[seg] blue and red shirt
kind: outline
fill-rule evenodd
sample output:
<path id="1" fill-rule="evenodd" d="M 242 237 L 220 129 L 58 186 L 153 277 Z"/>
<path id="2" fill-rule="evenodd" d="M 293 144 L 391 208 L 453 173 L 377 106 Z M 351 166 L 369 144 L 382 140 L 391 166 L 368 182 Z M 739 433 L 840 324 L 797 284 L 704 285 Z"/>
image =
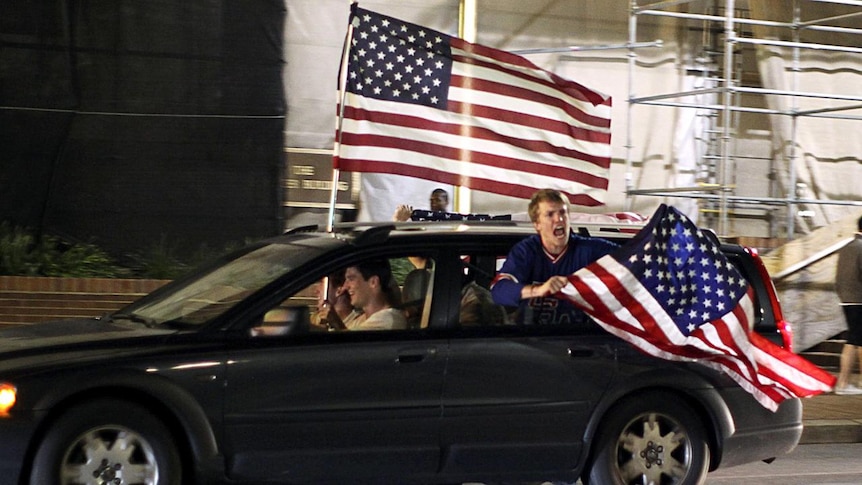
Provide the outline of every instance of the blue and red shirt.
<path id="1" fill-rule="evenodd" d="M 586 319 L 582 312 L 566 301 L 552 297 L 521 299 L 521 289 L 527 285 L 541 285 L 553 276 L 567 276 L 590 263 L 618 248 L 618 245 L 604 239 L 585 237 L 571 233 L 566 249 L 562 253 L 555 255 L 549 253 L 544 247 L 538 234 L 530 236 L 516 244 L 510 251 L 504 264 L 492 283 L 491 291 L 495 303 L 511 307 L 519 306 L 518 322 L 527 324 L 570 323 L 578 323 Z"/>

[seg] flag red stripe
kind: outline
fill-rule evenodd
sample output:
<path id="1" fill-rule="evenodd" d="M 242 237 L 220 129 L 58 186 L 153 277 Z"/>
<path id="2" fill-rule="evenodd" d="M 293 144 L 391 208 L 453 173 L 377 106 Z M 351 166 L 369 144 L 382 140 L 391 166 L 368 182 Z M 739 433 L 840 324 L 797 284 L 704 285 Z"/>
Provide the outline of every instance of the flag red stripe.
<path id="1" fill-rule="evenodd" d="M 571 118 L 600 129 L 606 130 L 610 128 L 610 119 L 586 113 L 563 99 L 520 86 L 473 77 L 465 77 L 453 73 L 451 79 L 450 86 L 505 95 L 512 98 L 512 105 L 517 104 L 519 100 L 525 100 L 548 106 L 552 106 L 568 114 Z M 596 132 L 597 135 L 601 134 L 610 137 L 608 133 Z M 533 122 L 534 126 L 542 126 L 542 124 Z M 450 99 L 450 111 L 456 111 L 451 108 L 452 102 Z M 479 63 L 477 60 L 472 63 Z M 520 77 L 524 75 L 516 74 Z M 554 86 L 557 90 L 559 87 Z"/>
<path id="2" fill-rule="evenodd" d="M 751 339 L 756 333 L 749 331 L 750 325 L 749 316 L 741 305 L 734 308 L 734 314 L 739 320 L 744 334 L 744 342 L 748 347 L 749 354 L 741 354 L 741 359 L 740 363 L 747 365 L 754 379 L 757 380 L 758 388 L 772 398 L 778 403 L 785 399 L 794 396 L 785 385 L 790 382 L 783 378 L 776 379 L 769 377 L 775 384 L 768 384 L 761 381 L 758 376 L 767 377 L 765 370 L 769 369 L 764 362 L 758 359 L 754 352 L 754 346 Z M 754 300 L 754 293 L 750 285 L 747 291 L 746 298 L 752 301 Z"/>
<path id="3" fill-rule="evenodd" d="M 796 354 L 776 345 L 759 334 L 753 333 L 749 336 L 753 346 L 802 373 L 822 386 L 831 386 L 834 382 L 834 376 Z M 761 368 L 769 377 L 785 386 L 795 394 L 801 397 L 809 396 L 819 393 L 820 389 L 803 386 L 798 384 L 787 376 L 777 371 L 763 361 Z"/>
<path id="4" fill-rule="evenodd" d="M 594 316 L 601 319 L 602 323 L 621 329 L 634 336 L 646 339 L 648 337 L 643 330 L 631 326 L 623 320 L 616 317 L 616 314 L 606 307 L 599 294 L 605 291 L 614 291 L 609 288 L 606 290 L 601 288 L 595 289 L 590 285 L 579 279 L 578 280 L 571 280 L 581 297 L 593 308 Z M 619 297 L 630 296 L 627 292 L 617 296 Z M 636 307 L 631 310 L 637 311 Z"/>
<path id="5" fill-rule="evenodd" d="M 692 332 L 690 337 L 699 339 L 714 350 L 715 354 L 714 359 L 724 359 L 730 350 L 732 359 L 726 361 L 730 365 L 736 368 L 736 372 L 741 375 L 756 376 L 756 369 L 751 362 L 749 362 L 745 353 L 738 345 L 734 338 L 727 322 L 722 319 L 718 319 L 704 325 Z M 731 312 L 739 320 L 739 324 L 745 328 L 748 326 L 748 320 L 742 308 L 738 305 Z M 715 331 L 719 341 L 714 342 L 706 333 L 705 328 L 709 328 Z"/>
<path id="6" fill-rule="evenodd" d="M 591 174 L 565 168 L 538 163 L 527 160 L 507 158 L 499 155 L 477 152 L 469 152 L 469 160 L 463 160 L 466 162 L 498 168 L 529 172 L 535 174 L 572 180 L 587 186 L 602 189 L 607 189 L 608 180 Z M 464 151 L 460 149 L 415 140 L 407 142 L 400 138 L 393 138 L 388 136 L 345 133 L 342 138 L 342 144 L 369 147 L 393 148 L 412 151 L 451 160 L 458 160 L 463 157 Z"/>
<path id="7" fill-rule="evenodd" d="M 472 44 L 459 38 L 452 38 L 451 43 L 452 47 L 474 55 L 496 59 L 503 63 L 537 71 L 541 70 L 534 64 L 521 56 L 476 44 Z M 565 92 L 570 96 L 581 101 L 588 102 L 594 105 L 611 105 L 611 98 L 603 96 L 573 81 L 561 77 L 549 72 L 543 71 L 555 82 L 547 84 Z M 529 79 L 537 79 L 534 75 Z"/>
<path id="8" fill-rule="evenodd" d="M 484 179 L 476 177 L 468 177 L 460 174 L 443 171 L 429 167 L 424 168 L 411 165 L 375 160 L 346 158 L 340 157 L 337 162 L 339 167 L 347 171 L 383 173 L 416 177 L 447 184 L 464 186 L 476 190 L 480 190 L 495 193 L 504 193 L 513 197 L 530 198 L 535 191 L 537 187 L 521 185 L 516 183 Z M 566 195 L 571 204 L 586 206 L 600 205 L 601 202 L 585 193 L 571 194 Z"/>
<path id="9" fill-rule="evenodd" d="M 562 157 L 571 158 L 590 163 L 606 170 L 610 165 L 610 158 L 591 154 L 577 150 L 556 146 L 544 141 L 512 138 L 482 127 L 436 122 L 413 115 L 391 113 L 350 106 L 346 106 L 344 112 L 344 118 L 384 124 L 396 127 L 403 127 L 426 130 L 477 139 L 493 141 L 501 141 L 509 145 L 538 153 L 552 153 Z M 504 110 L 482 109 L 480 114 L 487 114 L 493 119 L 500 119 L 490 115 L 496 110 L 507 114 Z M 402 143 L 410 143 L 411 139 L 403 139 Z M 499 163 L 506 163 L 506 159 L 501 159 Z"/>
<path id="10" fill-rule="evenodd" d="M 562 134 L 580 140 L 596 143 L 610 144 L 611 134 L 607 132 L 595 131 L 572 125 L 559 120 L 542 117 L 507 109 L 465 103 L 449 100 L 446 110 L 451 112 L 467 114 L 480 118 L 486 118 L 519 125 L 530 128 Z"/>
<path id="11" fill-rule="evenodd" d="M 710 353 L 705 352 L 701 357 L 702 360 L 715 363 L 739 383 L 752 387 L 776 404 L 789 397 L 787 393 L 770 385 L 765 385 L 758 379 L 758 368 L 755 364 L 737 344 L 733 338 L 727 324 L 724 320 L 718 320 L 707 324 L 717 331 L 722 346 L 711 340 L 699 329 L 690 337 L 699 339 L 714 350 Z M 738 306 L 734 311 L 741 311 Z"/>
<path id="12" fill-rule="evenodd" d="M 782 393 L 782 397 L 786 398 L 795 395 L 801 397 L 809 396 L 819 392 L 796 384 L 785 378 L 776 372 L 770 367 L 762 364 L 758 369 L 758 374 L 759 374 L 773 381 L 786 390 Z"/>

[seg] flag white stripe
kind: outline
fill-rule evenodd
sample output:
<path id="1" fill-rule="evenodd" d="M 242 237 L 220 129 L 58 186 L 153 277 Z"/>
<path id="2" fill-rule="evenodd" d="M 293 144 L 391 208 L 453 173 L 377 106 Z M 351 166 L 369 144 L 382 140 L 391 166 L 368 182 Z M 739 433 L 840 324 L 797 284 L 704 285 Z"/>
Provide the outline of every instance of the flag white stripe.
<path id="1" fill-rule="evenodd" d="M 608 310 L 618 309 L 623 315 L 614 314 L 615 316 L 630 326 L 644 332 L 644 328 L 641 324 L 630 312 L 607 288 L 603 281 L 592 272 L 584 272 L 592 277 L 585 281 L 595 292 Z M 644 301 L 641 294 L 642 285 L 636 284 L 630 287 L 629 284 L 637 283 L 632 279 L 634 275 L 612 258 L 607 258 L 601 258 L 596 262 L 612 274 L 621 282 L 631 296 L 649 307 L 651 305 L 650 301 L 657 303 L 650 295 L 642 295 L 649 299 Z M 657 308 L 651 307 L 652 312 Z"/>
<path id="2" fill-rule="evenodd" d="M 541 82 L 557 84 L 559 82 L 549 72 L 542 70 L 514 64 L 492 57 L 482 55 L 477 52 L 468 52 L 452 45 L 452 56 L 459 56 L 483 61 L 501 67 L 499 71 L 483 66 L 476 66 L 468 63 L 455 60 L 453 64 L 458 64 L 460 69 L 465 69 L 473 67 L 480 67 L 488 71 L 485 78 L 490 80 L 511 79 L 515 82 L 506 82 L 506 84 L 521 85 L 530 84 L 532 90 L 537 91 L 562 100 L 577 107 L 585 112 L 606 113 L 605 118 L 610 119 L 611 106 L 607 105 L 598 105 L 570 96 L 563 91 L 552 88 Z M 536 81 L 531 81 L 508 73 L 506 70 L 516 71 Z M 598 95 L 606 100 L 606 96 L 593 92 L 594 95 Z M 453 70 L 453 74 L 462 72 Z"/>
<path id="3" fill-rule="evenodd" d="M 430 130 L 387 125 L 377 122 L 344 118 L 343 126 L 344 132 L 362 135 L 378 135 L 392 138 L 396 143 L 407 135 L 412 142 L 427 143 L 448 149 L 457 149 L 469 152 L 484 153 L 499 157 L 506 157 L 518 160 L 530 161 L 553 167 L 558 167 L 562 169 L 574 169 L 573 165 L 578 159 L 551 154 L 532 152 L 506 143 L 467 137 Z M 603 178 L 605 169 L 592 164 L 579 162 L 576 168 L 579 172 L 592 175 L 598 178 Z M 478 169 L 483 170 L 490 167 L 480 163 L 471 163 L 477 167 L 467 167 L 468 170 Z M 351 144 L 345 141 L 342 149 L 347 149 Z M 519 176 L 522 172 L 518 170 L 511 174 Z M 407 159 L 402 161 L 406 163 L 412 162 Z M 406 147 L 410 145 L 404 143 L 399 143 Z M 347 158 L 351 156 L 342 154 Z"/>
<path id="4" fill-rule="evenodd" d="M 520 98 L 514 95 L 507 95 L 505 91 L 497 93 L 486 92 L 478 89 L 468 89 L 451 86 L 449 92 L 449 99 L 486 105 L 491 107 L 504 106 L 511 111 L 519 111 L 530 114 L 537 114 L 551 119 L 563 121 L 571 125 L 598 132 L 609 133 L 610 127 L 597 126 L 583 122 L 572 117 L 566 112 L 555 106 Z M 532 83 L 521 78 L 513 76 L 501 71 L 497 71 L 484 67 L 454 62 L 452 72 L 463 77 L 486 80 L 530 90 L 562 101 L 591 116 L 609 120 L 611 115 L 611 107 L 607 105 L 593 105 L 570 96 L 566 96 L 563 92 L 538 83 Z M 481 103 L 476 100 L 486 100 Z"/>
<path id="5" fill-rule="evenodd" d="M 506 181 L 517 180 L 519 184 L 536 187 L 556 187 L 565 186 L 567 191 L 578 190 L 574 193 L 581 193 L 589 195 L 598 200 L 602 200 L 606 193 L 605 189 L 593 187 L 569 180 L 564 180 L 551 176 L 546 176 L 534 173 L 444 158 L 434 155 L 430 155 L 409 150 L 365 145 L 361 146 L 342 146 L 342 157 L 351 159 L 368 160 L 374 160 L 398 164 L 423 169 L 431 167 L 438 171 L 461 175 L 467 177 Z"/>
<path id="6" fill-rule="evenodd" d="M 469 113 L 458 113 L 398 102 L 381 100 L 361 96 L 348 92 L 345 97 L 346 105 L 371 111 L 396 115 L 416 116 L 432 123 L 442 123 L 463 126 L 465 131 L 469 131 L 469 127 L 485 128 L 505 138 L 520 140 L 545 141 L 554 146 L 570 150 L 575 150 L 591 156 L 609 158 L 611 154 L 610 145 L 606 143 L 581 140 L 556 132 L 532 129 L 525 130 L 523 125 L 485 118 L 479 118 Z M 594 166 L 593 164 L 577 159 L 561 159 L 557 154 L 548 154 L 547 164 L 572 167 L 572 160 L 576 160 L 577 165 Z M 424 131 L 423 139 L 436 139 L 437 134 L 446 135 L 430 128 Z M 403 130 L 412 130 L 400 125 L 393 125 L 397 128 L 394 134 L 398 134 Z M 486 140 L 465 137 L 465 142 L 473 140 L 478 144 Z M 413 139 L 417 133 L 413 132 L 408 136 L 403 136 L 400 138 Z M 522 149 L 518 149 L 521 153 L 536 154 Z M 599 173 L 606 176 L 606 169 L 602 169 Z M 501 149 L 499 148 L 488 153 L 495 153 Z M 345 132 L 353 131 L 343 127 Z M 536 159 L 535 155 L 526 159 Z"/>
<path id="7" fill-rule="evenodd" d="M 589 126 L 571 116 L 563 110 L 549 105 L 534 101 L 515 98 L 502 93 L 493 93 L 451 86 L 449 100 L 474 105 L 485 106 L 493 108 L 504 107 L 507 112 L 546 119 L 555 123 L 560 122 L 594 132 L 608 132 L 609 130 Z M 560 145 L 574 143 L 578 145 L 589 143 L 596 145 L 596 151 L 600 151 L 604 146 L 604 152 L 609 152 L 610 143 L 590 142 L 574 138 L 552 130 L 542 130 L 532 125 L 518 124 L 511 124 L 512 127 L 519 127 L 520 131 L 512 137 L 524 138 L 524 127 L 530 128 L 534 139 L 560 139 L 553 144 Z M 507 123 L 487 117 L 473 111 L 468 113 L 469 117 L 475 117 L 481 120 L 488 120 L 482 125 L 493 126 L 504 125 L 504 132 L 514 133 L 511 127 L 506 127 Z M 476 125 L 475 120 L 469 123 Z M 454 115 L 458 114 L 450 111 Z"/>
<path id="8" fill-rule="evenodd" d="M 758 377 L 751 372 L 757 370 L 750 368 L 747 364 L 754 361 L 745 359 L 745 353 L 738 349 L 724 345 L 721 338 L 718 334 L 714 324 L 705 324 L 701 326 L 705 341 L 702 341 L 708 353 L 727 362 L 723 364 L 728 370 L 740 375 L 744 379 L 752 382 L 757 381 Z M 698 337 L 692 337 L 691 340 L 701 342 Z M 709 347 L 710 343 L 716 347 Z M 727 325 L 719 323 L 721 325 L 727 327 Z M 727 330 L 732 333 L 731 329 Z"/>
<path id="9" fill-rule="evenodd" d="M 814 391 L 827 391 L 832 388 L 819 380 L 780 359 L 775 357 L 767 352 L 755 347 L 754 351 L 757 361 L 768 367 L 775 373 L 803 388 Z"/>

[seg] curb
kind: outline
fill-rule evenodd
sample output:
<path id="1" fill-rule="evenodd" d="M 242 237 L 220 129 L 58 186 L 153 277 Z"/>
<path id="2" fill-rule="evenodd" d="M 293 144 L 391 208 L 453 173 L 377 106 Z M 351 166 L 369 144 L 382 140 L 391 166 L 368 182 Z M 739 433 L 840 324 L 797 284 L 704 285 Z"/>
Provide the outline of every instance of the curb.
<path id="1" fill-rule="evenodd" d="M 817 444 L 840 443 L 858 443 L 862 442 L 862 419 L 814 419 L 803 421 L 803 432 L 799 444 Z"/>

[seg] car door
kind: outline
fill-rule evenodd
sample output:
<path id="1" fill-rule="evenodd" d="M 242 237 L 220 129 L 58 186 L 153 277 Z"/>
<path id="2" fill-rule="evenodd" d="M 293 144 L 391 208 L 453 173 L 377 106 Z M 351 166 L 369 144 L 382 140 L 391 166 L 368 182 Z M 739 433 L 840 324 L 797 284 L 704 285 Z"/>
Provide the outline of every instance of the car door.
<path id="1" fill-rule="evenodd" d="M 466 476 L 492 473 L 504 462 L 507 471 L 571 470 L 579 466 L 585 428 L 596 404 L 616 373 L 612 338 L 592 323 L 561 325 L 514 325 L 514 318 L 502 322 L 485 322 L 459 325 L 452 333 L 443 396 L 443 418 L 441 434 L 444 456 L 443 472 Z M 488 260 L 487 256 L 474 254 L 464 260 L 477 261 Z M 478 274 L 475 280 L 484 283 L 489 279 Z"/>
<path id="2" fill-rule="evenodd" d="M 431 476 L 439 467 L 439 423 L 441 412 L 440 400 L 447 342 L 429 337 L 427 329 L 415 328 L 410 330 L 314 332 L 298 335 L 251 337 L 237 341 L 231 351 L 228 368 L 224 419 L 225 443 L 229 476 L 235 480 L 320 481 L 347 483 L 367 477 Z"/>

